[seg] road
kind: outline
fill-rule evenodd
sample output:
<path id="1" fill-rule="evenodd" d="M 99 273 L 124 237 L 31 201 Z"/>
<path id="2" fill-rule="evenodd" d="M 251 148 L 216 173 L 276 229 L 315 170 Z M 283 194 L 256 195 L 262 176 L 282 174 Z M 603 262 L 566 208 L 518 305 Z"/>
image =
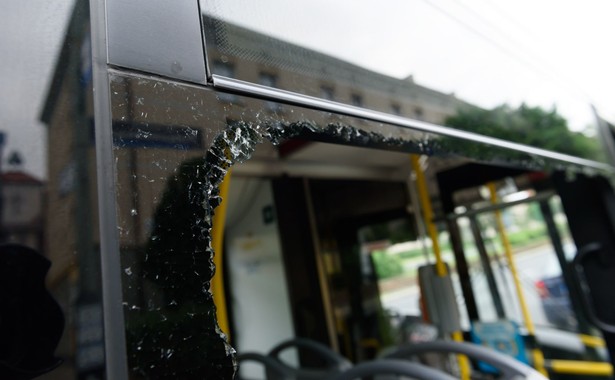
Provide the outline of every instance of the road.
<path id="1" fill-rule="evenodd" d="M 514 258 L 527 305 L 534 324 L 539 325 L 549 325 L 543 310 L 540 298 L 536 290 L 535 283 L 543 278 L 559 275 L 561 270 L 551 245 L 547 244 L 535 248 L 516 253 Z M 493 270 L 501 295 L 507 316 L 523 325 L 523 321 L 515 288 L 512 281 L 510 272 L 505 264 L 504 258 L 498 263 L 492 263 Z M 382 294 L 383 307 L 403 315 L 419 315 L 419 292 L 418 285 L 410 285 Z M 481 268 L 471 270 L 472 284 L 477 302 L 481 320 L 486 321 L 498 319 L 491 297 L 486 279 Z M 469 327 L 467 316 L 464 307 L 460 307 L 463 328 Z M 458 301 L 463 302 L 457 278 L 454 279 Z M 574 252 L 573 244 L 567 244 L 565 248 L 568 255 Z M 416 263 L 408 264 L 412 267 L 417 267 L 422 262 L 417 260 Z"/>

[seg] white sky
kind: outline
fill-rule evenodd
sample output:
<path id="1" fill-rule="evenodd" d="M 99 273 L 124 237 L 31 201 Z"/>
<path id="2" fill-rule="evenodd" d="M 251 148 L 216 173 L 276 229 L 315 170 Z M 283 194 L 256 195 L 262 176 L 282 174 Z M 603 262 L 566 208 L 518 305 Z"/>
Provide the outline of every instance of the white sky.
<path id="1" fill-rule="evenodd" d="M 526 0 L 506 1 L 484 0 L 322 0 L 298 1 L 269 0 L 232 2 L 205 0 L 215 4 L 215 13 L 219 16 L 300 45 L 306 46 L 380 72 L 399 78 L 413 75 L 417 83 L 445 92 L 454 92 L 458 97 L 485 107 L 491 107 L 505 103 L 517 105 L 523 102 L 549 108 L 556 104 L 559 111 L 568 117 L 572 128 L 581 129 L 594 120 L 588 104 L 593 102 L 605 118 L 615 119 L 615 105 L 610 94 L 615 84 L 615 57 L 612 40 L 615 35 L 615 2 L 592 0 L 584 1 Z"/>
<path id="2" fill-rule="evenodd" d="M 485 107 L 508 103 L 516 106 L 521 102 L 549 107 L 557 103 L 558 110 L 570 119 L 573 128 L 580 129 L 593 121 L 588 104 L 593 101 L 605 118 L 615 121 L 615 106 L 611 92 L 615 84 L 615 54 L 612 40 L 615 35 L 615 2 L 604 0 L 566 1 L 544 0 L 537 1 L 453 0 L 321 0 L 297 1 L 283 0 L 235 1 L 215 1 L 217 13 L 263 32 L 303 45 L 389 75 L 402 78 L 412 74 L 418 83 L 445 92 L 454 92 L 458 97 Z M 26 170 L 40 177 L 46 177 L 46 129 L 38 120 L 73 1 L 21 0 L 3 0 L 1 6 L 3 20 L 0 24 L 0 87 L 4 90 L 0 102 L 0 129 L 8 134 L 4 154 L 19 149 L 25 160 Z"/>
<path id="3" fill-rule="evenodd" d="M 6 144 L 4 150 L 4 159 L 12 151 L 19 150 L 24 161 L 26 171 L 40 178 L 46 178 L 46 157 L 47 153 L 46 134 L 46 127 L 39 121 L 39 117 L 61 43 L 72 7 L 73 0 L 50 1 L 42 0 L 2 0 L 0 7 L 2 18 L 0 25 L 0 86 L 2 93 L 0 100 L 0 129 L 6 133 Z M 3 162 L 3 171 L 7 164 Z"/>

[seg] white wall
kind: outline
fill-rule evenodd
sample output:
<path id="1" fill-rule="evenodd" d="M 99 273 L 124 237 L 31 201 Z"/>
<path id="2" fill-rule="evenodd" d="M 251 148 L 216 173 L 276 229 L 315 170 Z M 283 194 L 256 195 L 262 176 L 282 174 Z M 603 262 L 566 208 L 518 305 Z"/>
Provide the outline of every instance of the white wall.
<path id="1" fill-rule="evenodd" d="M 233 287 L 228 295 L 232 307 L 233 321 L 236 333 L 232 338 L 233 344 L 239 353 L 251 351 L 265 353 L 281 341 L 294 336 L 291 312 L 285 277 L 271 185 L 269 180 L 253 178 L 232 178 L 230 185 L 226 232 L 226 250 L 229 280 Z M 261 366 L 245 364 L 242 368 L 242 375 L 256 378 L 262 371 Z M 267 207 L 273 220 L 264 220 Z"/>

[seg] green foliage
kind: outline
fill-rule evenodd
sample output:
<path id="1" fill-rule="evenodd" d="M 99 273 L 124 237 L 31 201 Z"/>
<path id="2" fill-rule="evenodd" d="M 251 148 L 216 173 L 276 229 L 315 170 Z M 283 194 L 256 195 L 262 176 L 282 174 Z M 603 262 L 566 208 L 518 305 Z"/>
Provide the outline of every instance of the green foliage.
<path id="1" fill-rule="evenodd" d="M 487 110 L 474 107 L 469 107 L 459 110 L 457 114 L 446 120 L 446 125 L 459 129 L 545 149 L 591 159 L 601 159 L 602 152 L 598 141 L 581 133 L 569 131 L 566 119 L 559 115 L 555 109 L 547 111 L 539 107 L 531 107 L 524 104 L 515 109 L 507 105 L 501 105 L 491 110 Z"/>
<path id="2" fill-rule="evenodd" d="M 413 259 L 420 256 L 423 256 L 424 254 L 423 248 L 416 248 L 411 250 L 405 251 L 399 253 L 398 256 L 403 259 Z"/>
<path id="3" fill-rule="evenodd" d="M 509 233 L 508 236 L 510 243 L 513 247 L 518 247 L 530 244 L 540 240 L 543 240 L 547 238 L 546 226 L 542 226 L 537 228 L 518 231 L 517 232 Z"/>
<path id="4" fill-rule="evenodd" d="M 371 256 L 373 261 L 376 272 L 379 279 L 384 279 L 394 277 L 403 274 L 403 270 L 402 259 L 396 255 L 392 255 L 388 254 L 384 251 L 374 251 Z"/>
<path id="5" fill-rule="evenodd" d="M 533 202 L 529 204 L 528 211 L 528 217 L 530 220 L 542 222 L 543 220 L 542 211 L 541 213 L 540 207 L 538 203 Z"/>

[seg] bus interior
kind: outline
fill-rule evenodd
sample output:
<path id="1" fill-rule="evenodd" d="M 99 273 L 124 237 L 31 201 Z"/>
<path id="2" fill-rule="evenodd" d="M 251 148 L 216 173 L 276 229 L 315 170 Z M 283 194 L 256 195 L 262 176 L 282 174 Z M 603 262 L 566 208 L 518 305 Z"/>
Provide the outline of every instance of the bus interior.
<path id="1" fill-rule="evenodd" d="M 479 162 L 460 157 L 426 157 L 417 161 L 429 196 L 427 200 L 434 209 L 432 221 L 426 223 L 410 154 L 300 140 L 291 140 L 278 147 L 287 170 L 280 175 L 255 176 L 239 163 L 230 176 L 229 209 L 223 250 L 230 336 L 238 351 L 264 352 L 290 337 L 310 337 L 355 362 L 372 360 L 398 345 L 440 339 L 450 339 L 451 327 L 435 315 L 439 306 L 426 304 L 450 301 L 444 312 L 457 317 L 456 323 L 466 341 L 486 344 L 476 332 L 481 328 L 494 330 L 511 328 L 510 342 L 521 338 L 525 353 L 516 355 L 526 363 L 536 363 L 532 350 L 539 350 L 545 359 L 541 370 L 552 378 L 565 378 L 589 365 L 589 374 L 607 376 L 610 372 L 604 341 L 594 341 L 597 331 L 584 314 L 582 289 L 572 287 L 577 283 L 572 262 L 576 252 L 575 239 L 587 238 L 572 230 L 567 212 L 578 212 L 579 192 L 567 190 L 573 181 L 591 183 L 597 179 L 558 172 L 548 173 L 516 167 Z M 421 289 L 420 267 L 436 266 L 439 259 L 447 263 L 454 291 L 449 299 L 440 291 Z M 427 233 L 428 223 L 434 223 L 441 250 L 434 258 L 434 244 Z M 294 359 L 297 366 L 315 365 L 308 353 Z M 439 361 L 439 366 L 461 376 L 459 365 Z M 340 165 L 347 166 L 343 173 L 330 175 Z M 491 348 L 510 343 L 494 340 Z M 293 166 L 314 165 L 295 172 Z M 498 230 L 496 218 L 504 221 Z M 233 204 L 245 214 L 238 214 Z M 242 208 L 244 200 L 251 206 Z"/>

